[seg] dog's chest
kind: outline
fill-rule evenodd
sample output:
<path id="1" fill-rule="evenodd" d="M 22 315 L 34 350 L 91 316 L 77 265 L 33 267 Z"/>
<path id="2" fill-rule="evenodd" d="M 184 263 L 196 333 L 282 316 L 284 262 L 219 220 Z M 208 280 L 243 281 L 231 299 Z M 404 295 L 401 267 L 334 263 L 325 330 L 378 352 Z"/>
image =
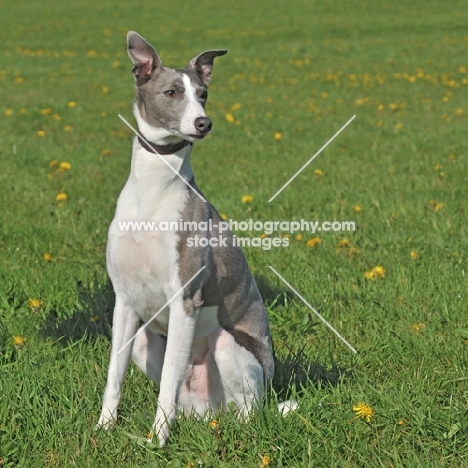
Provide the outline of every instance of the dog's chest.
<path id="1" fill-rule="evenodd" d="M 177 231 L 167 229 L 171 223 L 177 223 L 187 198 L 187 191 L 183 182 L 168 175 L 164 178 L 164 172 L 154 171 L 150 164 L 147 168 L 147 173 L 140 177 L 130 177 L 119 198 L 115 217 L 110 227 L 107 250 L 107 263 L 108 271 L 116 292 L 126 299 L 127 304 L 135 310 L 144 323 L 153 317 L 180 288 L 177 244 L 179 239 Z M 167 333 L 169 307 L 166 307 L 150 325 L 153 330 L 160 333 Z"/>

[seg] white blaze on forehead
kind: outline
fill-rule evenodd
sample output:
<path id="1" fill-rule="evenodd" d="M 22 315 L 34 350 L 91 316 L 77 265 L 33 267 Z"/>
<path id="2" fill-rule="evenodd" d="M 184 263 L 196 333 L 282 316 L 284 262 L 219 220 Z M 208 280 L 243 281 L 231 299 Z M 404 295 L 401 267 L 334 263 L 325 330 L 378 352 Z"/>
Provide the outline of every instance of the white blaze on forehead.
<path id="1" fill-rule="evenodd" d="M 192 83 L 189 76 L 182 72 L 182 77 L 185 90 L 186 107 L 181 119 L 180 132 L 186 135 L 193 135 L 197 133 L 195 126 L 195 120 L 200 117 L 206 117 L 206 114 L 196 95 L 196 88 Z"/>

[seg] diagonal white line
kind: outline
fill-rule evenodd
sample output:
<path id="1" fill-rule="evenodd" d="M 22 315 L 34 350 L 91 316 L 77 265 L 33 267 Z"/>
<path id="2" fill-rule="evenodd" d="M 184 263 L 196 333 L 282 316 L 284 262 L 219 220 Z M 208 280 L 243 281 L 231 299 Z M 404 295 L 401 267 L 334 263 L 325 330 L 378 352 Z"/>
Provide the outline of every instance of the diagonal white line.
<path id="1" fill-rule="evenodd" d="M 270 202 L 287 186 L 314 160 L 316 156 L 317 156 L 339 135 L 354 119 L 357 116 L 355 115 L 337 132 L 336 132 L 334 136 L 325 143 L 313 157 L 309 160 L 298 170 L 294 176 L 289 179 L 267 202 Z"/>
<path id="2" fill-rule="evenodd" d="M 207 267 L 205 265 L 197 271 L 197 273 L 190 278 L 185 285 L 180 288 L 158 311 L 154 314 L 152 318 L 145 323 L 133 336 L 133 337 L 119 349 L 118 354 L 140 334 L 158 315 L 161 311 L 175 299 L 183 290 L 187 286 Z"/>
<path id="3" fill-rule="evenodd" d="M 118 117 L 138 136 L 146 143 L 169 168 L 196 194 L 200 199 L 207 203 L 207 200 L 194 189 L 177 171 L 177 170 L 172 167 L 169 162 L 160 155 L 150 143 L 125 119 L 122 115 L 118 114 Z"/>
<path id="4" fill-rule="evenodd" d="M 347 340 L 342 337 L 336 329 L 317 312 L 300 294 L 297 290 L 293 288 L 291 284 L 282 276 L 270 265 L 269 267 L 288 287 L 308 306 L 319 318 L 324 323 L 335 333 L 337 337 L 341 339 L 355 354 L 357 351 Z"/>

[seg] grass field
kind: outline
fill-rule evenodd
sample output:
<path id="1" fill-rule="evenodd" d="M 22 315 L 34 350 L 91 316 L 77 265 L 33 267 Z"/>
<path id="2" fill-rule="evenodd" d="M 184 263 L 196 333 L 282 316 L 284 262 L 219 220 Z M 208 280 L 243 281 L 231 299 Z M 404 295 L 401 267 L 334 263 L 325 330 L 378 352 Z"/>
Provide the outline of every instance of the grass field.
<path id="1" fill-rule="evenodd" d="M 11 467 L 461 467 L 468 466 L 468 323 L 466 298 L 468 239 L 466 213 L 468 161 L 468 11 L 464 1 L 294 1 L 185 2 L 59 1 L 33 2 L 19 0 L 3 5 L 0 23 L 0 206 L 0 468 Z M 156 47 L 166 65 L 180 67 L 206 48 L 228 48 L 229 54 L 216 60 L 207 111 L 214 123 L 214 134 L 194 148 L 192 160 L 198 184 L 211 202 L 231 219 L 336 221 L 354 220 L 356 232 L 303 233 L 286 248 L 244 249 L 268 306 L 278 367 L 273 390 L 249 424 L 240 424 L 232 413 L 211 416 L 217 423 L 178 420 L 164 450 L 143 444 L 155 411 L 157 390 L 133 365 L 127 375 L 117 428 L 109 434 L 92 431 L 100 410 L 110 349 L 110 329 L 114 297 L 105 268 L 106 235 L 118 195 L 129 173 L 132 133 L 116 115 L 132 120 L 133 80 L 124 42 L 128 29 L 136 29 Z M 272 264 L 359 352 L 354 356 L 267 267 Z M 267 200 L 354 114 L 357 119 L 270 204 Z M 300 402 L 300 409 L 283 419 L 275 410 L 276 400 L 292 396 Z M 367 422 L 352 409 L 362 402 L 373 408 Z M 380 265 L 379 273 L 370 279 L 368 272 Z M 244 195 L 254 197 L 250 203 L 240 202 Z"/>

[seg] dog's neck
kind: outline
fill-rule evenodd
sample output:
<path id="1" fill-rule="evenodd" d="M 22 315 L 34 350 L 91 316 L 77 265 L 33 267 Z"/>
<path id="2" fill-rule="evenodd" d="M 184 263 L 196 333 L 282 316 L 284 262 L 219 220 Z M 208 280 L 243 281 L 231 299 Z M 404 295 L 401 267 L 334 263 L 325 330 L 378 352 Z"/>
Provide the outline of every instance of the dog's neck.
<path id="1" fill-rule="evenodd" d="M 155 143 L 150 142 L 138 135 L 138 140 L 141 146 L 147 151 L 151 153 L 162 155 L 168 155 L 176 153 L 183 148 L 188 145 L 192 145 L 193 144 L 186 140 L 182 140 L 179 142 L 173 143 L 166 145 L 159 145 Z"/>

